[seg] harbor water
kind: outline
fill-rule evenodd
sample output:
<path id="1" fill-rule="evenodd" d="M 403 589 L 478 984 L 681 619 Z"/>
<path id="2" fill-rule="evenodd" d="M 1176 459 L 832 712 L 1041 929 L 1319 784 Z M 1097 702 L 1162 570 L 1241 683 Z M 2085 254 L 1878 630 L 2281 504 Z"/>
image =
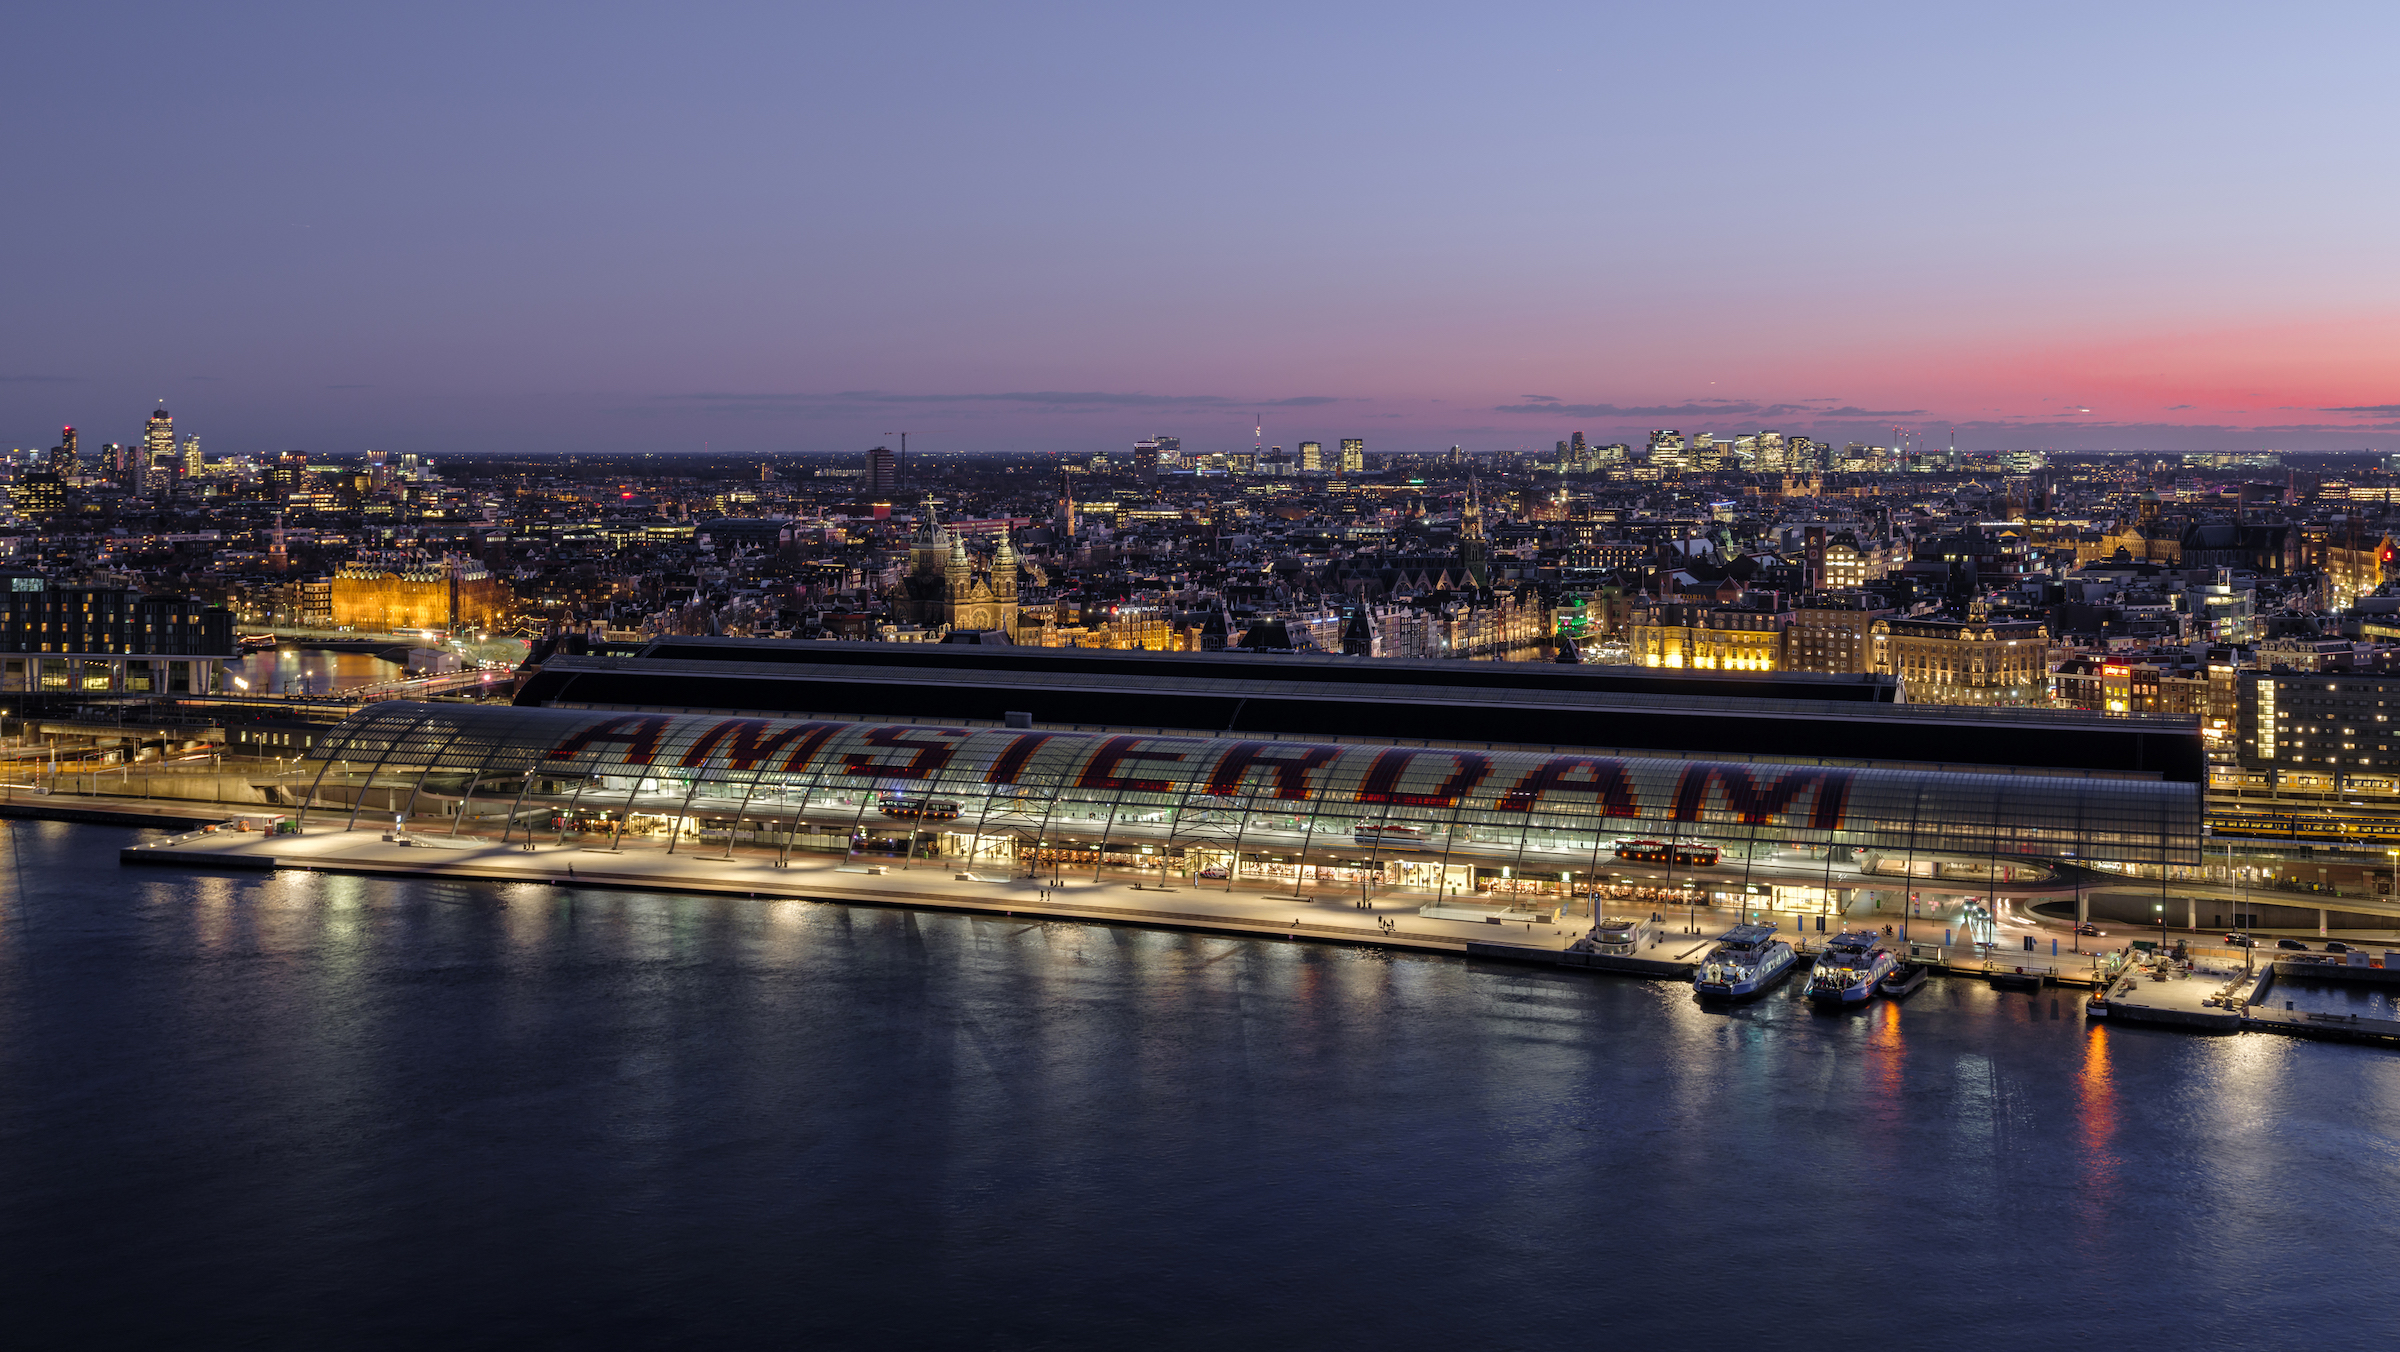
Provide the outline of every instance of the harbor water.
<path id="1" fill-rule="evenodd" d="M 2400 1054 L 2262 1035 L 2216 1038 L 2086 1023 L 2077 992 L 2002 993 L 1956 978 L 1856 1010 L 1815 1009 L 1795 981 L 1749 1005 L 1703 1006 L 1687 986 L 1370 949 L 814 903 L 501 884 L 119 868 L 130 828 L 11 822 L 0 933 L 0 1250 L 15 1346 L 476 1347 L 1684 1347 L 2387 1346 L 2400 1211 Z"/>

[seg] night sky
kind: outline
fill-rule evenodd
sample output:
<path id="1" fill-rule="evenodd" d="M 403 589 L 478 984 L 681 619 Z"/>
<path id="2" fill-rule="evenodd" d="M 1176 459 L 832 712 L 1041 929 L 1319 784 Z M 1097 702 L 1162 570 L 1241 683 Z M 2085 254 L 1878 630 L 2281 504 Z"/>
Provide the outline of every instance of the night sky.
<path id="1" fill-rule="evenodd" d="M 855 451 L 905 427 L 921 451 L 1110 451 L 1157 431 L 1204 451 L 1248 446 L 1256 414 L 1273 444 L 1364 435 L 1371 451 L 1542 448 L 1574 431 L 1611 441 L 1661 426 L 1889 440 L 1892 426 L 1978 448 L 2400 448 L 2400 268 L 2395 268 L 2389 65 L 2400 17 L 2391 4 L 657 5 L 12 5 L 6 13 L 0 446 L 48 446 L 69 421 L 90 441 L 133 440 L 159 398 L 208 452 Z"/>

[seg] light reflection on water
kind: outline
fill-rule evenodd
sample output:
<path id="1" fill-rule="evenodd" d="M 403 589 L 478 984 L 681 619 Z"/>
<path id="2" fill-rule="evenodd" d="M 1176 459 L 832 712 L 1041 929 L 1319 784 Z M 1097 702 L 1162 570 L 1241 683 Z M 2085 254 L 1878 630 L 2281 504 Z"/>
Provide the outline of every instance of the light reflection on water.
<path id="1" fill-rule="evenodd" d="M 2172 1311 L 2178 1342 L 2249 1346 L 2260 1327 L 2307 1324 L 2310 1346 L 2369 1346 L 2372 1322 L 2326 1318 L 2326 1300 L 2382 1304 L 2400 1135 L 2400 1059 L 2372 1048 L 2085 1026 L 2072 994 L 2011 995 L 1937 979 L 1905 1003 L 1823 1013 L 1787 990 L 1753 1005 L 1709 1009 L 1671 985 L 1270 941 L 746 899 L 278 874 L 217 876 L 115 866 L 122 831 L 20 822 L 30 895 L 9 900 L 0 950 L 0 1225 L 20 1322 L 71 1311 L 86 1343 L 256 1341 L 351 1346 L 595 1341 L 993 1346 L 1680 1345 L 1730 1313 L 1764 1347 L 1848 1345 L 1864 1298 L 1884 1327 L 1937 1329 L 1944 1348 L 2077 1343 L 2129 1313 Z"/>
<path id="2" fill-rule="evenodd" d="M 405 666 L 368 653 L 341 653 L 310 649 L 280 648 L 251 652 L 237 662 L 228 664 L 228 674 L 244 677 L 253 693 L 321 694 L 401 679 Z"/>

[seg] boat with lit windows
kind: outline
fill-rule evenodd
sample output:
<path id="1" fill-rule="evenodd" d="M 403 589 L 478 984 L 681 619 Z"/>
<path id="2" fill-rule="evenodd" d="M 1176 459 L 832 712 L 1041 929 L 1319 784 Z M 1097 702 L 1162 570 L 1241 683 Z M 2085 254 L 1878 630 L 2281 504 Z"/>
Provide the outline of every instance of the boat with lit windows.
<path id="1" fill-rule="evenodd" d="M 1742 923 L 1728 930 L 1695 968 L 1693 977 L 1696 993 L 1704 997 L 1743 999 L 1760 995 L 1787 977 L 1799 962 L 1791 946 L 1778 937 L 1773 926 Z"/>
<path id="2" fill-rule="evenodd" d="M 1832 938 L 1816 961 L 1807 986 L 1808 997 L 1822 1003 L 1857 1004 L 1869 1000 L 1877 993 L 1878 985 L 1898 967 L 1897 957 L 1881 942 L 1881 936 L 1871 931 L 1846 931 Z"/>

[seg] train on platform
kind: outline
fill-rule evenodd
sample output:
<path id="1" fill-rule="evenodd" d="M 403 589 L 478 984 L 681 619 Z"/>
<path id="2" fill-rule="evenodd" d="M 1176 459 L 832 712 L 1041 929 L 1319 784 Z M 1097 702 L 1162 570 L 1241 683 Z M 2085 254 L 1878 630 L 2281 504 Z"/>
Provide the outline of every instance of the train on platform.
<path id="1" fill-rule="evenodd" d="M 1710 867 L 1720 863 L 1721 851 L 1717 846 L 1674 844 L 1653 840 L 1632 840 L 1618 843 L 1614 851 L 1615 858 L 1631 862 L 1667 864 L 1694 867 Z"/>

